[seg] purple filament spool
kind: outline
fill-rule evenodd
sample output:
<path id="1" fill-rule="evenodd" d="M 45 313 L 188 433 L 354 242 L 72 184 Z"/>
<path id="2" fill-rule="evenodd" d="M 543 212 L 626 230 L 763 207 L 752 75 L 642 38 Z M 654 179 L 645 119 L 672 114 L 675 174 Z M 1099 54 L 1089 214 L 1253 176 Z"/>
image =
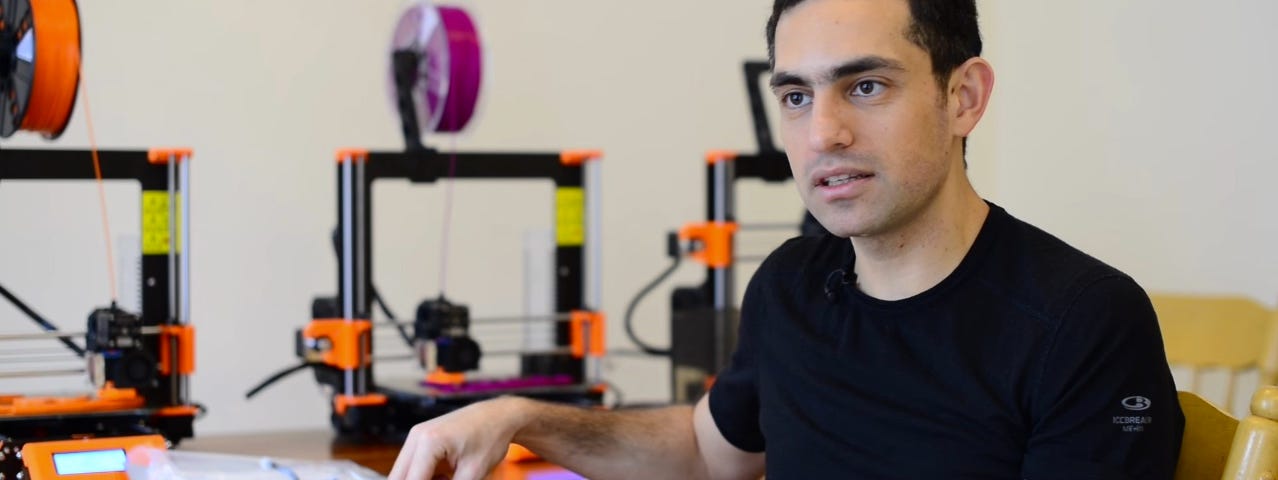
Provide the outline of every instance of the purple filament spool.
<path id="1" fill-rule="evenodd" d="M 452 133 L 462 131 L 474 116 L 482 81 L 482 48 L 475 23 L 461 7 L 435 5 L 428 1 L 422 0 L 412 4 L 400 17 L 392 36 L 391 51 L 410 51 L 419 54 L 420 60 L 411 89 L 413 107 L 422 135 L 433 132 Z M 387 81 L 389 97 L 392 107 L 397 108 L 398 96 L 394 68 L 392 64 L 388 71 Z"/>
<path id="2" fill-rule="evenodd" d="M 449 133 L 458 132 L 466 126 L 472 117 L 478 100 L 482 77 L 482 55 L 480 39 L 474 23 L 468 14 L 459 7 L 439 6 L 438 11 L 447 35 L 449 66 L 449 89 L 443 108 L 441 120 L 435 131 Z M 435 111 L 436 105 L 431 105 L 431 110 Z"/>

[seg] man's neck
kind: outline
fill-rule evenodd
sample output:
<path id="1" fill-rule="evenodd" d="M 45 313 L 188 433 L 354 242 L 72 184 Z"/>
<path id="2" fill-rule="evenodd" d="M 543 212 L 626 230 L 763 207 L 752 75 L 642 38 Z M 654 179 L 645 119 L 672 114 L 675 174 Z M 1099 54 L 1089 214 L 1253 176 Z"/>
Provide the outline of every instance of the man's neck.
<path id="1" fill-rule="evenodd" d="M 961 180 L 953 180 L 938 193 L 931 205 L 910 222 L 890 232 L 870 237 L 855 237 L 851 239 L 856 255 L 855 270 L 858 288 L 867 295 L 884 300 L 900 300 L 917 295 L 937 285 L 955 270 L 971 248 L 989 212 L 989 206 L 976 193 L 964 175 Z"/>

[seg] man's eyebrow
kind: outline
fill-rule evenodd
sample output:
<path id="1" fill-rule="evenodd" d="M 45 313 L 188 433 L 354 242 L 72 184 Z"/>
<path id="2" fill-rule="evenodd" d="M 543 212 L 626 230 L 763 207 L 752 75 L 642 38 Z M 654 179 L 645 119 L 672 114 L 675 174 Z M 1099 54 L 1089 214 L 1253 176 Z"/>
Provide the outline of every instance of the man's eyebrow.
<path id="1" fill-rule="evenodd" d="M 867 56 L 843 64 L 831 70 L 826 77 L 826 81 L 832 83 L 839 79 L 860 74 L 871 71 L 878 70 L 883 70 L 904 71 L 905 67 L 901 62 L 891 59 L 879 56 Z"/>
<path id="2" fill-rule="evenodd" d="M 846 62 L 833 68 L 822 74 L 820 80 L 816 83 L 832 83 L 842 78 L 876 70 L 884 70 L 905 71 L 904 65 L 898 61 L 880 56 L 867 56 Z M 773 88 L 792 85 L 797 86 L 811 86 L 811 81 L 797 74 L 783 71 L 774 72 L 769 84 Z"/>
<path id="3" fill-rule="evenodd" d="M 783 86 L 796 86 L 805 87 L 809 86 L 809 82 L 805 79 L 798 75 L 782 71 L 778 72 L 774 72 L 770 80 L 770 87 L 774 89 Z"/>

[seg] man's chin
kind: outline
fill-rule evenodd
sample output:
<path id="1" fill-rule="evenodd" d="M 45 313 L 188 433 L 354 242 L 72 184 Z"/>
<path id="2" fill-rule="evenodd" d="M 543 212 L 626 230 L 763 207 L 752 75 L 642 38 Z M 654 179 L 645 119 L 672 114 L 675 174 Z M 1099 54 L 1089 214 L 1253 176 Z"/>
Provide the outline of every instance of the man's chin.
<path id="1" fill-rule="evenodd" d="M 859 219 L 834 216 L 815 216 L 820 224 L 828 231 L 836 237 L 844 238 L 865 237 L 873 234 L 873 229 L 869 227 L 869 222 Z"/>
<path id="2" fill-rule="evenodd" d="M 881 231 L 882 222 L 868 205 L 862 202 L 842 202 L 826 203 L 814 198 L 809 198 L 806 206 L 820 224 L 834 236 L 842 238 L 853 238 L 871 236 Z"/>

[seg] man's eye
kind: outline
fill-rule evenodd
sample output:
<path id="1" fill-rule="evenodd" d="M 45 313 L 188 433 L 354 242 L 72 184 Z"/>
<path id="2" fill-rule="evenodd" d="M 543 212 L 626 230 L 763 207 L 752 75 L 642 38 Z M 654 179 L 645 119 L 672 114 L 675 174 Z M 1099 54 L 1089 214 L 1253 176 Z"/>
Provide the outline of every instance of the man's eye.
<path id="1" fill-rule="evenodd" d="M 801 92 L 791 92 L 784 95 L 784 102 L 787 107 L 794 108 L 801 108 L 811 102 L 810 96 Z"/>
<path id="2" fill-rule="evenodd" d="M 855 85 L 853 89 L 852 95 L 856 96 L 867 97 L 875 96 L 881 94 L 886 86 L 880 82 L 874 81 L 864 81 Z"/>

